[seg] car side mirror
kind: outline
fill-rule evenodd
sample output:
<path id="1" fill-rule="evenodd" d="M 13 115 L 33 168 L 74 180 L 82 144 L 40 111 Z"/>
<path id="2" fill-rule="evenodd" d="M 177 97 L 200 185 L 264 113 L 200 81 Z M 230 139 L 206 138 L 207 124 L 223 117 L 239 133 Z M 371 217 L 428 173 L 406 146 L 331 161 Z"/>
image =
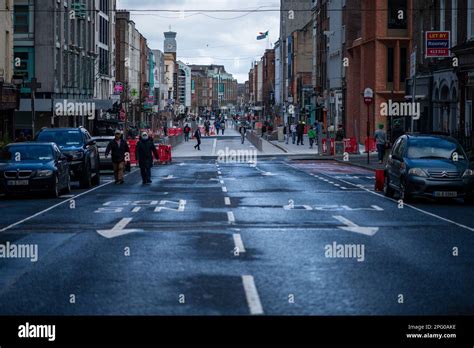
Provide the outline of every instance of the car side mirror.
<path id="1" fill-rule="evenodd" d="M 85 145 L 85 147 L 90 146 L 96 145 L 96 141 L 94 140 L 89 140 Z"/>

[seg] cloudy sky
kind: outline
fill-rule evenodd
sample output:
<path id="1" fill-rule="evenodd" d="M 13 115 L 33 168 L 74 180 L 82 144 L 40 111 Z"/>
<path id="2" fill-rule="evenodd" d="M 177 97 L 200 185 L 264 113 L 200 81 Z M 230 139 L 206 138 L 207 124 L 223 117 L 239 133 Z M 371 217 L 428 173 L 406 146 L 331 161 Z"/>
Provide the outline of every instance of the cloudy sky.
<path id="1" fill-rule="evenodd" d="M 172 30 L 177 32 L 178 54 L 178 59 L 188 64 L 218 64 L 225 65 L 226 71 L 233 74 L 241 84 L 248 79 L 248 74 L 252 61 L 262 56 L 266 48 L 272 48 L 274 43 L 278 40 L 279 30 L 279 12 L 239 12 L 233 13 L 225 12 L 187 12 L 191 10 L 223 10 L 240 9 L 252 11 L 259 8 L 265 10 L 279 8 L 279 0 L 139 0 L 117 0 L 117 9 L 137 10 L 132 12 L 132 18 L 136 24 L 137 28 L 147 39 L 150 48 L 163 50 L 164 31 L 168 31 L 170 26 Z M 257 33 L 269 30 L 269 42 L 266 40 L 256 41 Z M 175 10 L 180 12 L 167 12 L 145 11 L 152 10 Z"/>

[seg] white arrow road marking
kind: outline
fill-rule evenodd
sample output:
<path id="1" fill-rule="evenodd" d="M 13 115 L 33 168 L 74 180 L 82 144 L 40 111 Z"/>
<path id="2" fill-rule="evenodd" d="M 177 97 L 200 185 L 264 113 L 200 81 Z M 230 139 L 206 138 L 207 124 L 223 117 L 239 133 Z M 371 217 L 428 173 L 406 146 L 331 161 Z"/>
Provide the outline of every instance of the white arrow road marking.
<path id="1" fill-rule="evenodd" d="M 361 234 L 369 236 L 373 236 L 374 235 L 378 232 L 379 228 L 377 227 L 363 227 L 358 225 L 347 219 L 342 216 L 333 216 L 333 218 L 337 219 L 337 220 L 346 225 L 347 226 L 338 226 L 338 228 L 347 231 Z"/>
<path id="2" fill-rule="evenodd" d="M 246 251 L 240 234 L 233 234 L 233 238 L 234 242 L 236 248 L 239 253 L 245 253 Z"/>
<path id="3" fill-rule="evenodd" d="M 112 229 L 108 230 L 97 230 L 98 233 L 104 237 L 110 239 L 110 238 L 114 238 L 119 236 L 136 232 L 143 232 L 143 230 L 141 229 L 125 229 L 125 227 L 134 219 L 132 218 L 122 218 Z"/>
<path id="4" fill-rule="evenodd" d="M 251 315 L 260 315 L 264 313 L 263 310 L 258 293 L 254 280 L 253 276 L 247 275 L 243 275 L 242 280 L 244 288 L 247 301 Z"/>

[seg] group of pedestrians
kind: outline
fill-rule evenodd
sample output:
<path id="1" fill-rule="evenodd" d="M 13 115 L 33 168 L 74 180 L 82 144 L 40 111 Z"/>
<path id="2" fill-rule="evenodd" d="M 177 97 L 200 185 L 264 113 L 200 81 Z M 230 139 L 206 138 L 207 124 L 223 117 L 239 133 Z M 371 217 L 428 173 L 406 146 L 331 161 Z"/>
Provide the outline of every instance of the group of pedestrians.
<path id="1" fill-rule="evenodd" d="M 155 146 L 153 138 L 149 136 L 147 132 L 142 132 L 139 140 L 136 145 L 135 154 L 140 170 L 143 184 L 146 185 L 152 183 L 151 176 L 151 169 L 153 166 L 153 157 L 158 160 L 159 156 Z M 110 141 L 106 149 L 105 156 L 107 157 L 111 154 L 112 158 L 113 168 L 115 180 L 115 184 L 124 184 L 124 172 L 127 159 L 130 154 L 130 149 L 127 142 L 123 139 L 121 130 L 116 130 L 114 139 Z"/>
<path id="2" fill-rule="evenodd" d="M 307 124 L 303 121 L 299 121 L 299 122 L 291 124 L 287 123 L 284 128 L 284 133 L 286 144 L 289 144 L 290 136 L 292 140 L 292 143 L 297 145 L 297 146 L 301 145 L 304 146 L 304 136 L 306 125 Z"/>

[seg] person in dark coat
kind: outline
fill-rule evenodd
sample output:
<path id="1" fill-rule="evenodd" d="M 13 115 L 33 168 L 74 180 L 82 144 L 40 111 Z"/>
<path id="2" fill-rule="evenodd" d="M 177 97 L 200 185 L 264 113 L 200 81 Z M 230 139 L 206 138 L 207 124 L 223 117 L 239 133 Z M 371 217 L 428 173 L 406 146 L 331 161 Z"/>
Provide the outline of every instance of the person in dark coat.
<path id="1" fill-rule="evenodd" d="M 195 139 L 196 137 L 197 143 L 194 147 L 195 149 L 197 148 L 200 152 L 201 148 L 200 150 L 201 140 L 201 132 L 199 128 L 200 127 L 198 127 L 195 132 L 194 135 Z"/>
<path id="2" fill-rule="evenodd" d="M 111 140 L 106 149 L 105 155 L 107 158 L 111 152 L 112 154 L 112 161 L 115 179 L 115 184 L 123 184 L 124 182 L 123 177 L 124 173 L 126 156 L 130 151 L 127 142 L 122 139 L 122 135 L 120 130 L 115 130 L 115 139 Z"/>
<path id="3" fill-rule="evenodd" d="M 304 140 L 303 142 L 304 136 L 305 124 L 302 122 L 301 122 L 297 125 L 296 129 L 297 135 L 297 145 L 304 145 Z"/>
<path id="4" fill-rule="evenodd" d="M 139 141 L 136 146 L 136 158 L 138 162 L 140 168 L 143 184 L 151 184 L 151 169 L 153 165 L 153 156 L 158 160 L 158 153 L 155 146 L 153 141 L 151 140 L 146 132 L 143 132 Z"/>

